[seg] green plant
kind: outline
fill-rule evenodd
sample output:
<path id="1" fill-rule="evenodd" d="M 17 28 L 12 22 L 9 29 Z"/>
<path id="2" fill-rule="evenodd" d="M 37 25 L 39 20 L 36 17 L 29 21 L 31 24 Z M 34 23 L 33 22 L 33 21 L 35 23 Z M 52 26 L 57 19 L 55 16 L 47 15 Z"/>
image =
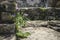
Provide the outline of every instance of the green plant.
<path id="1" fill-rule="evenodd" d="M 17 13 L 15 18 L 15 22 L 16 30 L 16 35 L 22 38 L 25 38 L 31 34 L 28 32 L 25 33 L 20 30 L 21 27 L 24 26 L 25 26 L 26 22 L 25 18 L 23 17 L 22 13 Z"/>
<path id="2" fill-rule="evenodd" d="M 21 31 L 20 31 L 16 33 L 17 36 L 21 38 L 28 38 L 26 37 L 30 35 L 30 33 L 28 32 L 24 33 Z"/>

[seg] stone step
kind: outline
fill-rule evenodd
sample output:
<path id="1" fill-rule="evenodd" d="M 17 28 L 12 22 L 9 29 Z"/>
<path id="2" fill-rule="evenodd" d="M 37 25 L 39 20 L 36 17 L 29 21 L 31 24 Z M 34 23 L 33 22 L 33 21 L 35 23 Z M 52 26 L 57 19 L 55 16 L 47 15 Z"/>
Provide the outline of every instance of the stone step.
<path id="1" fill-rule="evenodd" d="M 0 40 L 16 40 L 16 38 L 15 34 L 0 34 Z"/>
<path id="2" fill-rule="evenodd" d="M 13 24 L 0 24 L 0 40 L 16 40 L 15 29 L 15 25 Z"/>
<path id="3" fill-rule="evenodd" d="M 13 24 L 0 24 L 0 33 L 15 33 L 15 25 Z"/>
<path id="4" fill-rule="evenodd" d="M 47 26 L 48 24 L 48 22 L 46 21 L 27 21 L 26 26 L 27 27 L 42 27 L 42 25 Z"/>

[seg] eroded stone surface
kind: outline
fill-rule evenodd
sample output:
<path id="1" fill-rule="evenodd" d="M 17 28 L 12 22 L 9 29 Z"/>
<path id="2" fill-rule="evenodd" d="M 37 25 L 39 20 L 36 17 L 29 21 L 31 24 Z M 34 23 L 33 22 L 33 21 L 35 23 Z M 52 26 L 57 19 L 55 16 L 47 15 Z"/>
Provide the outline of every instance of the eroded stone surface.
<path id="1" fill-rule="evenodd" d="M 29 27 L 21 29 L 25 32 L 30 32 L 32 34 L 26 38 L 20 40 L 60 40 L 60 33 L 49 28 L 41 27 Z"/>

